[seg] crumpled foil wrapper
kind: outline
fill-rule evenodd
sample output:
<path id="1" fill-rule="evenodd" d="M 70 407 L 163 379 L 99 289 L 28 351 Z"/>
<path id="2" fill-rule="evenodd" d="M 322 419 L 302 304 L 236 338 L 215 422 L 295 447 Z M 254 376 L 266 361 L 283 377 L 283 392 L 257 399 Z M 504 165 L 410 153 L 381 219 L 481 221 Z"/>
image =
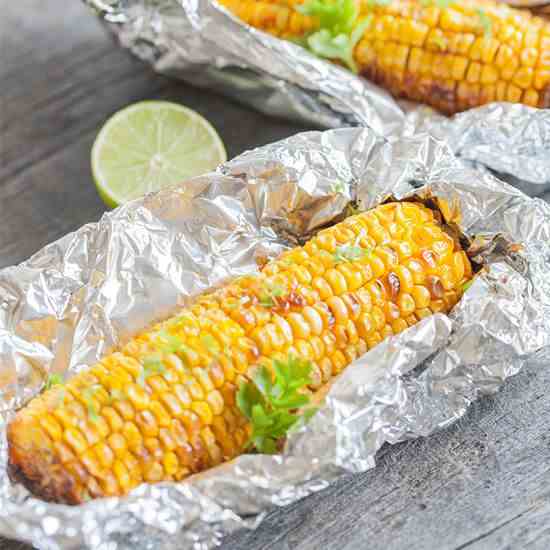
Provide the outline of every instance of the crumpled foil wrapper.
<path id="1" fill-rule="evenodd" d="M 323 488 L 345 472 L 359 472 L 373 467 L 380 446 L 429 434 L 461 417 L 476 397 L 497 391 L 506 378 L 518 372 L 527 361 L 547 357 L 550 341 L 550 207 L 454 156 L 445 143 L 422 133 L 389 141 L 366 127 L 304 133 L 244 154 L 211 173 L 191 180 L 182 185 L 129 203 L 43 249 L 23 264 L 0 271 L 0 535 L 30 542 L 42 549 L 211 549 L 224 535 L 238 528 L 255 528 L 270 507 L 286 505 Z M 245 455 L 182 482 L 140 486 L 127 497 L 96 500 L 76 507 L 46 503 L 31 496 L 21 485 L 11 483 L 7 474 L 6 425 L 16 409 L 40 391 L 48 374 L 55 372 L 78 373 L 138 330 L 171 313 L 195 295 L 238 275 L 255 271 L 258 260 L 269 258 L 342 216 L 351 204 L 372 207 L 390 196 L 400 199 L 413 196 L 445 198 L 451 212 L 461 212 L 460 231 L 473 239 L 476 258 L 487 265 L 449 316 L 437 314 L 379 345 L 341 373 L 310 423 L 290 437 L 281 456 Z"/>
<path id="2" fill-rule="evenodd" d="M 539 110 L 519 105 L 498 103 L 468 111 L 449 119 L 424 106 L 396 101 L 381 88 L 345 69 L 318 58 L 299 46 L 276 38 L 245 25 L 213 0 L 85 0 L 114 34 L 121 45 L 152 66 L 157 72 L 182 79 L 196 86 L 209 87 L 268 114 L 304 122 L 317 127 L 335 128 L 350 126 L 367 126 L 388 139 L 393 139 L 423 130 L 445 140 L 456 155 L 494 173 L 509 183 L 532 195 L 538 195 L 550 191 L 550 110 Z"/>

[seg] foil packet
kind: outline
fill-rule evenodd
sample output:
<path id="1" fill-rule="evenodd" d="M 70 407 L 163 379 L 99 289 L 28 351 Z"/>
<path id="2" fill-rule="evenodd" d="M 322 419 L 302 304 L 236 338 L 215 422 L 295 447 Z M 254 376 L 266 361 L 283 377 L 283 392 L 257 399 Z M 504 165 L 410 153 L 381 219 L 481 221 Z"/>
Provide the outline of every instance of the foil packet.
<path id="1" fill-rule="evenodd" d="M 350 126 L 367 126 L 388 139 L 425 131 L 445 140 L 456 155 L 491 171 L 509 183 L 532 195 L 540 195 L 550 190 L 550 110 L 538 110 L 520 105 L 497 103 L 471 110 L 448 119 L 429 108 L 407 102 L 398 102 L 381 88 L 345 69 L 318 58 L 296 44 L 282 40 L 245 25 L 213 0 L 84 0 L 98 15 L 122 46 L 163 74 L 182 79 L 195 86 L 211 88 L 264 113 L 304 122 L 317 128 L 334 128 Z"/>
<path id="2" fill-rule="evenodd" d="M 445 143 L 421 132 L 390 140 L 365 127 L 305 133 L 246 153 L 209 174 L 127 204 L 44 248 L 23 264 L 0 271 L 0 535 L 26 541 L 41 549 L 208 549 L 220 544 L 223 536 L 239 528 L 254 528 L 271 507 L 287 505 L 327 486 L 341 474 L 372 469 L 380 446 L 428 435 L 461 417 L 477 396 L 492 393 L 529 361 L 547 360 L 550 341 L 550 207 L 456 157 Z M 10 480 L 7 471 L 6 425 L 18 407 L 40 392 L 49 373 L 75 373 L 85 368 L 138 330 L 165 316 L 194 296 L 233 277 L 257 270 L 257 262 L 275 255 L 345 215 L 350 208 L 369 208 L 389 198 L 443 198 L 464 234 L 472 238 L 477 260 L 487 264 L 449 316 L 435 314 L 395 337 L 389 338 L 348 367 L 336 380 L 309 424 L 290 436 L 281 456 L 248 454 L 178 483 L 143 484 L 125 497 L 95 500 L 75 507 L 43 502 Z"/>

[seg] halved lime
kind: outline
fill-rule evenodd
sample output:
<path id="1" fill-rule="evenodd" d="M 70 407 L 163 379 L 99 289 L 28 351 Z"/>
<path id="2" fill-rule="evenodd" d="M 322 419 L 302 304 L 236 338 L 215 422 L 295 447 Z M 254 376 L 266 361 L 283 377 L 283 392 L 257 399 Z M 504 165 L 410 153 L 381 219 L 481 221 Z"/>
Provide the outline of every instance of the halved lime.
<path id="1" fill-rule="evenodd" d="M 225 148 L 215 129 L 202 116 L 184 106 L 162 101 L 143 101 L 127 107 L 113 115 L 100 130 L 92 149 L 92 171 L 99 194 L 109 207 L 114 207 L 150 192 L 182 182 L 186 179 L 210 171 L 227 159 Z"/>

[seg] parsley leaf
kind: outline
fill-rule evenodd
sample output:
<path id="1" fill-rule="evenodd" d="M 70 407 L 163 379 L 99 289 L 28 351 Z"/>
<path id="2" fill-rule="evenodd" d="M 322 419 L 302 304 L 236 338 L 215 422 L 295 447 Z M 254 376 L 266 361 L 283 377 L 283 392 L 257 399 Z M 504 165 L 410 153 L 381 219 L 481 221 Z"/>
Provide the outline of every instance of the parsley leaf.
<path id="1" fill-rule="evenodd" d="M 164 374 L 167 370 L 163 362 L 160 354 L 153 354 L 148 356 L 143 359 L 143 364 L 138 376 L 137 382 L 140 386 L 145 387 L 145 383 L 146 379 L 156 373 L 160 374 Z"/>
<path id="2" fill-rule="evenodd" d="M 466 292 L 472 285 L 474 281 L 473 277 L 472 279 L 469 280 L 465 282 L 462 286 L 462 288 L 463 292 Z"/>
<path id="3" fill-rule="evenodd" d="M 315 16 L 319 18 L 320 25 L 321 29 L 331 30 L 333 34 L 338 34 L 342 33 L 349 34 L 358 15 L 358 9 L 355 0 L 308 0 L 310 1 L 296 7 L 296 10 L 304 15 Z"/>
<path id="4" fill-rule="evenodd" d="M 307 44 L 310 50 L 319 57 L 331 59 L 337 59 L 342 61 L 356 74 L 358 70 L 353 54 L 355 47 L 362 37 L 366 29 L 370 26 L 372 19 L 370 15 L 359 21 L 359 11 L 355 0 L 310 0 L 296 8 L 301 14 L 319 17 L 320 29 L 310 35 L 307 39 Z"/>
<path id="5" fill-rule="evenodd" d="M 314 414 L 315 410 L 311 408 L 303 409 L 309 402 L 309 397 L 299 391 L 310 383 L 311 363 L 290 356 L 286 362 L 273 360 L 273 373 L 265 366 L 259 367 L 252 377 L 252 381 L 240 385 L 237 395 L 237 404 L 242 413 L 249 419 L 252 425 L 252 433 L 247 445 L 255 447 L 260 453 L 272 454 L 277 451 L 277 444 L 288 432 L 292 428 L 297 426 L 299 422 L 304 422 Z"/>
<path id="6" fill-rule="evenodd" d="M 157 333 L 157 342 L 161 350 L 166 353 L 178 353 L 187 351 L 189 348 L 185 344 L 182 339 L 177 336 L 171 334 L 164 330 L 162 330 Z"/>
<path id="7" fill-rule="evenodd" d="M 45 383 L 44 390 L 48 390 L 57 385 L 62 385 L 64 384 L 64 380 L 63 376 L 59 374 L 53 373 L 48 376 Z"/>
<path id="8" fill-rule="evenodd" d="M 346 188 L 343 182 L 339 181 L 336 181 L 331 187 L 331 192 L 334 194 L 344 194 L 346 190 Z"/>
<path id="9" fill-rule="evenodd" d="M 492 35 L 492 21 L 485 11 L 484 9 L 478 8 L 477 11 L 480 21 L 480 25 L 484 32 L 485 38 L 490 38 Z"/>
<path id="10" fill-rule="evenodd" d="M 64 377 L 60 374 L 53 373 L 48 376 L 45 383 L 44 387 L 44 391 L 47 391 L 51 389 L 56 386 L 62 386 L 58 391 L 58 395 L 56 400 L 55 407 L 56 408 L 62 405 L 64 401 L 67 389 L 64 386 L 65 382 Z"/>
<path id="11" fill-rule="evenodd" d="M 203 334 L 200 339 L 205 348 L 213 355 L 215 356 L 219 355 L 220 351 L 220 345 L 216 339 L 210 334 Z"/>
<path id="12" fill-rule="evenodd" d="M 271 308 L 275 306 L 277 302 L 273 299 L 284 295 L 286 291 L 284 287 L 266 281 L 262 288 L 261 287 L 261 292 L 258 298 L 258 303 L 262 306 L 267 308 Z"/>
<path id="13" fill-rule="evenodd" d="M 422 0 L 422 5 L 425 7 L 429 7 L 434 6 L 442 8 L 446 8 L 450 6 L 450 4 L 455 0 Z"/>
<path id="14" fill-rule="evenodd" d="M 335 263 L 349 262 L 358 260 L 367 256 L 371 253 L 371 250 L 369 249 L 362 248 L 358 246 L 338 246 L 335 252 L 333 257 Z"/>
<path id="15" fill-rule="evenodd" d="M 95 384 L 83 390 L 83 396 L 87 406 L 87 410 L 89 419 L 93 422 L 99 421 L 98 412 L 94 399 L 97 393 L 103 389 L 101 385 Z"/>

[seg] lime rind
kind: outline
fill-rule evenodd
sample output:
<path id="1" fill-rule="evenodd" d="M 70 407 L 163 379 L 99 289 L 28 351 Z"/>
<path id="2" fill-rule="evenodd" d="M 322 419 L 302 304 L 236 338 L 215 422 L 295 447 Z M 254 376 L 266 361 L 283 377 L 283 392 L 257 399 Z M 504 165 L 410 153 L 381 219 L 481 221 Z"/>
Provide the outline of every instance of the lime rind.
<path id="1" fill-rule="evenodd" d="M 111 117 L 105 124 L 99 133 L 92 148 L 92 172 L 100 197 L 111 208 L 150 192 L 180 183 L 189 178 L 212 170 L 227 159 L 225 148 L 215 129 L 199 114 L 183 106 L 163 101 L 145 101 L 126 107 Z"/>

